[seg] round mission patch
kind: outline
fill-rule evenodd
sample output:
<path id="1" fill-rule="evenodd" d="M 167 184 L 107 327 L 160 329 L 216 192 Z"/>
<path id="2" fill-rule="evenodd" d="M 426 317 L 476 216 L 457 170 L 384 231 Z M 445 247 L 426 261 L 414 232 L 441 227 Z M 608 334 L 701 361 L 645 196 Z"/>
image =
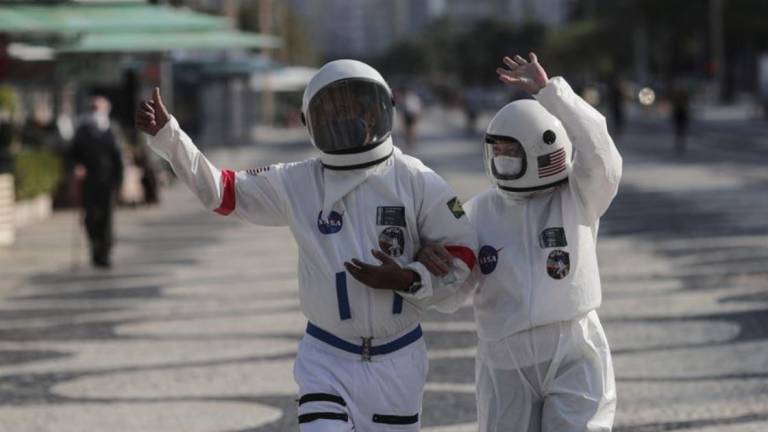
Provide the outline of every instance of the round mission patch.
<path id="1" fill-rule="evenodd" d="M 481 272 L 486 275 L 492 273 L 495 269 L 497 265 L 498 259 L 498 253 L 497 249 L 489 245 L 485 245 L 480 248 L 478 255 L 478 262 L 480 266 Z"/>
<path id="2" fill-rule="evenodd" d="M 322 219 L 322 211 L 318 214 L 318 218 L 317 222 L 319 231 L 323 234 L 333 234 L 338 232 L 342 229 L 343 223 L 343 219 L 342 215 L 335 211 L 331 211 L 327 219 Z"/>
<path id="3" fill-rule="evenodd" d="M 561 250 L 553 250 L 548 257 L 546 267 L 548 275 L 557 280 L 565 278 L 569 274 L 570 266 L 570 260 L 568 252 Z"/>
<path id="4" fill-rule="evenodd" d="M 399 227 L 388 227 L 381 232 L 379 236 L 379 248 L 384 252 L 392 257 L 400 257 L 404 252 L 405 239 L 403 229 Z"/>

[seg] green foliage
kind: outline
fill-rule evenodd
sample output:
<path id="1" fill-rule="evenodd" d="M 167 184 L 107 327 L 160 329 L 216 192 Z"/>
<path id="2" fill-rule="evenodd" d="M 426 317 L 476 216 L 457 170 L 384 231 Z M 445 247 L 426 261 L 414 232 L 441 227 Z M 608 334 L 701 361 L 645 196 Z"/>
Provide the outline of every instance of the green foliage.
<path id="1" fill-rule="evenodd" d="M 460 81 L 466 85 L 488 84 L 497 82 L 496 68 L 502 65 L 501 60 L 504 56 L 517 53 L 527 57 L 528 53 L 532 51 L 540 52 L 544 44 L 546 32 L 542 26 L 534 24 L 517 25 L 495 21 L 480 21 L 456 42 L 457 51 L 449 54 L 460 59 L 458 73 Z"/>
<path id="2" fill-rule="evenodd" d="M 13 140 L 13 128 L 11 122 L 11 117 L 16 108 L 16 100 L 15 95 L 11 88 L 0 84 L 0 159 L 7 155 Z M 2 164 L 2 160 L 0 160 L 0 164 Z M 3 168 L 0 166 L 0 171 Z"/>
<path id="3" fill-rule="evenodd" d="M 31 198 L 44 193 L 52 193 L 55 189 L 62 175 L 62 164 L 60 158 L 50 151 L 46 150 L 24 150 L 16 155 L 14 174 L 17 200 Z"/>
<path id="4" fill-rule="evenodd" d="M 609 79 L 617 75 L 629 75 L 646 64 L 650 79 L 673 79 L 680 76 L 703 77 L 712 74 L 712 58 L 713 0 L 573 0 L 568 20 L 563 25 L 545 28 L 531 23 L 516 24 L 494 20 L 479 22 L 470 27 L 445 19 L 434 22 L 419 40 L 399 43 L 381 58 L 379 64 L 385 73 L 416 74 L 436 80 L 467 85 L 486 84 L 495 80 L 494 70 L 503 55 L 536 51 L 551 75 L 562 74 L 588 76 L 592 79 Z M 740 76 L 751 76 L 756 52 L 768 50 L 768 26 L 764 18 L 768 15 L 768 0 L 722 0 L 722 15 L 715 17 L 723 23 L 725 52 L 724 67 L 731 72 L 741 66 Z"/>
<path id="5" fill-rule="evenodd" d="M 284 45 L 277 52 L 276 58 L 286 64 L 300 64 L 310 66 L 318 65 L 319 58 L 315 47 L 306 30 L 307 27 L 300 17 L 287 8 L 278 9 L 280 16 L 277 31 L 277 35 L 283 39 Z"/>
<path id="6" fill-rule="evenodd" d="M 282 39 L 284 45 L 272 53 L 275 59 L 286 64 L 314 66 L 318 63 L 319 57 L 313 42 L 306 30 L 307 26 L 300 17 L 290 8 L 280 2 L 273 1 L 271 5 L 271 13 L 270 24 L 272 34 Z M 238 12 L 237 23 L 239 29 L 251 32 L 261 32 L 262 23 L 260 13 L 260 1 L 251 1 L 241 2 L 241 6 Z"/>
<path id="7" fill-rule="evenodd" d="M 9 113 L 14 113 L 16 106 L 16 100 L 15 95 L 11 88 L 7 86 L 0 85 L 0 111 L 6 111 Z"/>
<path id="8" fill-rule="evenodd" d="M 428 48 L 422 40 L 406 40 L 399 42 L 389 49 L 387 53 L 375 61 L 377 68 L 385 71 L 389 75 L 409 75 L 413 74 L 422 75 L 429 72 L 429 55 Z"/>
<path id="9" fill-rule="evenodd" d="M 563 30 L 554 35 L 553 42 L 558 56 L 570 58 L 569 67 L 578 69 L 593 66 L 603 65 L 602 70 L 592 70 L 603 76 L 630 72 L 635 65 L 637 50 L 645 47 L 649 71 L 655 77 L 670 78 L 685 74 L 705 74 L 709 55 L 709 33 L 710 27 L 709 6 L 710 0 L 690 0 L 675 2 L 664 0 L 580 0 L 575 3 L 573 21 Z"/>
<path id="10" fill-rule="evenodd" d="M 488 84 L 496 81 L 495 67 L 501 66 L 501 58 L 511 53 L 526 53 L 541 49 L 547 36 L 544 28 L 535 24 L 525 24 L 520 26 L 491 20 L 478 22 L 471 27 L 463 28 L 446 19 L 441 19 L 433 23 L 420 39 L 402 41 L 396 44 L 381 57 L 372 61 L 376 67 L 386 75 L 415 75 L 428 76 L 433 83 L 458 83 L 465 85 Z"/>

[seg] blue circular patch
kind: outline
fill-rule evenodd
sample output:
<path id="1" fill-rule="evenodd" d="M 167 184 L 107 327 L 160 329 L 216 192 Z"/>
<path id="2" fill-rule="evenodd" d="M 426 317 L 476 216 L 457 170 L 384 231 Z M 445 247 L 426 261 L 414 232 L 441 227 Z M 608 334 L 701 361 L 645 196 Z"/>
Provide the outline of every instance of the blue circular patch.
<path id="1" fill-rule="evenodd" d="M 327 220 L 322 218 L 322 210 L 318 215 L 318 228 L 321 233 L 326 234 L 333 234 L 339 232 L 342 228 L 343 223 L 343 219 L 342 215 L 332 210 Z"/>
<path id="2" fill-rule="evenodd" d="M 478 256 L 478 260 L 480 267 L 482 273 L 487 275 L 494 271 L 496 267 L 498 260 L 498 253 L 497 249 L 492 246 L 488 245 L 481 246 Z"/>

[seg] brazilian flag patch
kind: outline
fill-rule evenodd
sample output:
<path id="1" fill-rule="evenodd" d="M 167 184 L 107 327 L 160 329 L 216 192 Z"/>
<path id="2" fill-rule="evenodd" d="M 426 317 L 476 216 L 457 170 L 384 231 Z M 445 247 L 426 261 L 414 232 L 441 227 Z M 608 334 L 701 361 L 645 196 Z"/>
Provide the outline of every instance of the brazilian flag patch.
<path id="1" fill-rule="evenodd" d="M 447 206 L 454 216 L 458 219 L 465 215 L 465 212 L 460 201 L 455 197 L 447 202 Z"/>

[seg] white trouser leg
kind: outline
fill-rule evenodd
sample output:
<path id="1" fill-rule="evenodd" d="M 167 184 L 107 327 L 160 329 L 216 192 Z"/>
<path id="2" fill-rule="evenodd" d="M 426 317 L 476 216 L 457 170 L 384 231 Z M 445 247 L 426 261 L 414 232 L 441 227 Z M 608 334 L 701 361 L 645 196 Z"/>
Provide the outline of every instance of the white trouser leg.
<path id="1" fill-rule="evenodd" d="M 370 361 L 362 361 L 358 357 L 339 352 L 306 335 L 300 344 L 294 369 L 294 377 L 299 387 L 299 399 L 307 395 L 332 395 L 328 396 L 309 396 L 304 399 L 313 399 L 299 405 L 300 431 L 305 432 L 345 432 L 418 431 L 420 427 L 422 397 L 428 368 L 425 341 L 420 340 L 396 352 Z M 312 417 L 336 417 L 332 418 L 316 418 Z"/>
<path id="2" fill-rule="evenodd" d="M 611 431 L 615 412 L 616 398 L 614 377 L 609 348 L 596 312 L 592 312 L 580 319 L 550 324 L 521 332 L 499 341 L 480 341 L 476 362 L 476 375 L 478 418 L 480 432 L 523 431 L 529 432 Z"/>
<path id="3" fill-rule="evenodd" d="M 341 364 L 337 364 L 338 360 L 329 354 L 302 340 L 299 347 L 294 367 L 294 378 L 299 386 L 299 404 L 298 408 L 299 422 L 299 428 L 301 432 L 350 432 L 355 431 L 354 424 L 351 420 L 349 403 L 351 396 L 347 387 L 342 384 L 353 379 L 353 372 Z"/>
<path id="4" fill-rule="evenodd" d="M 543 431 L 610 431 L 613 425 L 616 403 L 615 379 L 609 346 L 596 312 L 592 311 L 586 317 L 572 324 L 566 353 L 558 366 L 552 383 L 548 386 L 543 411 Z"/>
<path id="5" fill-rule="evenodd" d="M 476 363 L 476 393 L 479 431 L 484 432 L 528 431 L 536 432 L 540 429 L 541 399 L 526 380 L 525 375 L 515 367 L 505 368 L 496 368 L 482 356 L 479 351 Z"/>

